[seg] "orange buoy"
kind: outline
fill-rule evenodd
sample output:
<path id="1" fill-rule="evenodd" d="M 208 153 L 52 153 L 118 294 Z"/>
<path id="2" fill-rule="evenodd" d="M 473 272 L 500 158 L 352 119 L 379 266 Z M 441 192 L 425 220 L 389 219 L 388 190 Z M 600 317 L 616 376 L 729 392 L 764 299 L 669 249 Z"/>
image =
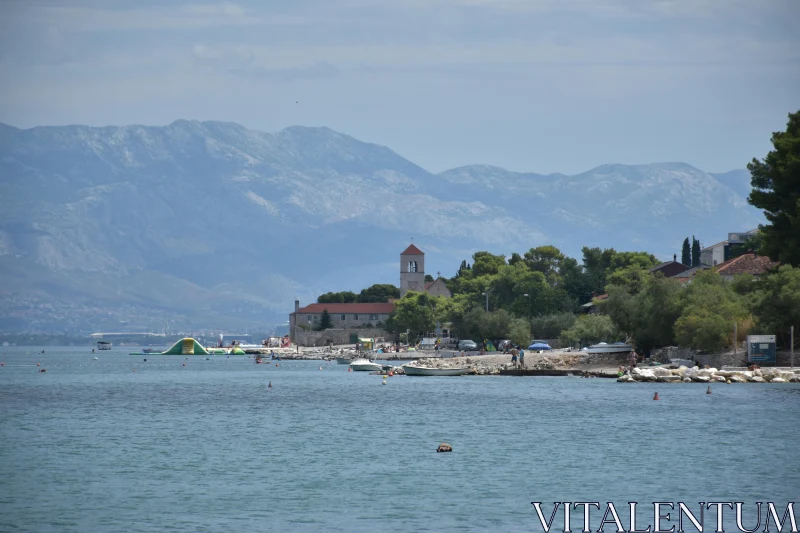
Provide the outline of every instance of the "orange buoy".
<path id="1" fill-rule="evenodd" d="M 182 366 L 185 367 L 186 367 L 186 363 L 183 363 Z"/>
<path id="2" fill-rule="evenodd" d="M 660 400 L 658 393 L 656 392 L 654 395 L 653 400 Z"/>
<path id="3" fill-rule="evenodd" d="M 37 365 L 37 367 L 41 366 L 40 363 L 37 363 L 36 367 Z"/>
<path id="4" fill-rule="evenodd" d="M 388 374 L 388 376 L 392 376 L 394 375 L 393 371 L 390 371 Z"/>

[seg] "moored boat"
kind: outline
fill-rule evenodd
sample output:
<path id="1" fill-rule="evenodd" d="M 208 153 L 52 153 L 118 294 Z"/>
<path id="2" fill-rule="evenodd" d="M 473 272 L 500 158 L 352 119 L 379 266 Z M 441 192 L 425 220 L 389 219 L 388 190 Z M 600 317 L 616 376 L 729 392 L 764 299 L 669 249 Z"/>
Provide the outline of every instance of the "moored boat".
<path id="1" fill-rule="evenodd" d="M 382 371 L 383 368 L 382 365 L 372 362 L 367 359 L 356 359 L 350 363 L 350 367 L 354 371 Z"/>
<path id="2" fill-rule="evenodd" d="M 336 360 L 337 364 L 342 364 L 347 365 L 351 364 L 354 360 L 355 359 L 343 357 L 337 357 Z"/>
<path id="3" fill-rule="evenodd" d="M 593 345 L 588 348 L 588 353 L 623 353 L 632 351 L 634 349 L 631 345 L 624 343 L 617 343 L 609 344 L 602 342 L 597 344 Z"/>
<path id="4" fill-rule="evenodd" d="M 411 376 L 458 376 L 463 375 L 469 372 L 469 368 L 437 368 L 418 366 L 407 364 L 402 367 L 406 375 Z"/>

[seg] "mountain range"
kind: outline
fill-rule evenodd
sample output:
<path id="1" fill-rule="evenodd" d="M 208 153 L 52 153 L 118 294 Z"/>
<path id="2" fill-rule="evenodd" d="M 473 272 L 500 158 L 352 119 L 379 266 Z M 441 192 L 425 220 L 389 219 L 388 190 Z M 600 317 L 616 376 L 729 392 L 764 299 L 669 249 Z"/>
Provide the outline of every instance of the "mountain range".
<path id="1" fill-rule="evenodd" d="M 550 243 L 579 258 L 581 245 L 648 251 L 666 259 L 678 251 L 685 236 L 696 235 L 705 245 L 724 239 L 728 232 L 750 230 L 764 220 L 761 213 L 746 203 L 750 176 L 744 169 L 713 175 L 681 162 L 638 165 L 605 164 L 578 175 L 519 173 L 487 165 L 471 165 L 433 174 L 386 148 L 322 127 L 290 127 L 274 134 L 255 131 L 233 123 L 179 120 L 163 127 L 133 125 L 118 127 L 61 126 L 20 129 L 0 123 L 0 330 L 159 330 L 165 319 L 185 328 L 265 328 L 285 322 L 296 298 L 307 304 L 323 291 L 360 289 L 375 283 L 399 283 L 399 253 L 412 242 L 426 253 L 426 272 L 452 276 L 460 263 L 478 249 L 507 254 Z"/>

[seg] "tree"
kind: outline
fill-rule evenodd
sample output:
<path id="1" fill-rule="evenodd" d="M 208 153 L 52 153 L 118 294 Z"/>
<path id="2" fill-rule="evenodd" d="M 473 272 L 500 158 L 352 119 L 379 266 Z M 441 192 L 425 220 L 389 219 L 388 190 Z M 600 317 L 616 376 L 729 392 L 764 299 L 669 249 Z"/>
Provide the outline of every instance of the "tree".
<path id="1" fill-rule="evenodd" d="M 588 344 L 592 344 L 603 341 L 613 341 L 618 337 L 618 332 L 613 322 L 609 316 L 596 314 L 594 315 L 586 315 L 579 317 L 571 328 L 562 332 L 560 338 L 563 343 L 571 345 L 578 344 L 584 345 Z"/>
<path id="2" fill-rule="evenodd" d="M 692 238 L 691 257 L 691 266 L 696 267 L 700 265 L 700 258 L 701 252 L 700 241 L 693 236 Z"/>
<path id="3" fill-rule="evenodd" d="M 400 292 L 399 288 L 392 284 L 375 284 L 361 291 L 357 298 L 358 303 L 383 303 L 387 302 L 391 299 L 395 299 L 400 297 Z"/>
<path id="4" fill-rule="evenodd" d="M 789 114 L 786 132 L 774 132 L 771 139 L 774 149 L 761 161 L 754 158 L 747 166 L 751 176 L 751 184 L 753 188 L 748 198 L 750 204 L 763 210 L 769 224 L 759 226 L 763 236 L 763 244 L 760 252 L 781 263 L 800 266 L 800 111 Z"/>
<path id="5" fill-rule="evenodd" d="M 759 286 L 753 295 L 751 308 L 755 316 L 759 331 L 768 334 L 777 334 L 781 337 L 783 346 L 788 346 L 790 326 L 795 326 L 795 334 L 796 344 L 800 339 L 800 268 L 794 268 L 789 265 L 783 265 L 763 278 L 750 284 Z"/>
<path id="6" fill-rule="evenodd" d="M 350 291 L 345 291 L 343 292 L 329 292 L 322 295 L 318 297 L 318 303 L 352 303 L 356 302 L 358 295 Z"/>
<path id="7" fill-rule="evenodd" d="M 447 310 L 447 300 L 439 296 L 432 296 L 426 293 L 421 293 L 409 290 L 404 297 L 396 302 L 394 311 L 391 313 L 386 325 L 388 331 L 398 334 L 410 329 L 410 336 L 414 338 L 422 333 L 433 331 L 437 324 L 444 320 Z"/>
<path id="8" fill-rule="evenodd" d="M 319 324 L 318 322 L 316 329 L 321 331 L 322 330 L 329 329 L 334 327 L 332 320 L 327 308 L 324 308 L 320 318 Z"/>
<path id="9" fill-rule="evenodd" d="M 687 266 L 691 266 L 691 257 L 690 246 L 688 237 L 684 240 L 682 250 L 681 263 Z"/>
<path id="10" fill-rule="evenodd" d="M 520 318 L 514 318 L 509 325 L 508 333 L 507 337 L 516 345 L 525 346 L 529 345 L 531 338 L 531 329 L 530 324 L 527 320 Z"/>
<path id="11" fill-rule="evenodd" d="M 539 339 L 552 339 L 559 338 L 562 332 L 572 327 L 576 320 L 576 316 L 572 313 L 566 312 L 564 313 L 552 314 L 536 317 L 531 320 L 531 328 L 532 336 Z"/>
<path id="12" fill-rule="evenodd" d="M 435 281 L 432 275 L 428 274 L 425 274 L 424 279 L 425 282 L 431 282 Z"/>
<path id="13" fill-rule="evenodd" d="M 734 291 L 732 285 L 724 280 L 716 271 L 705 271 L 699 273 L 681 295 L 683 308 L 679 318 L 675 323 L 675 336 L 680 344 L 701 350 L 714 352 L 725 349 L 733 344 L 734 323 L 737 324 L 738 333 L 744 337 L 748 326 L 752 323 L 743 298 Z"/>

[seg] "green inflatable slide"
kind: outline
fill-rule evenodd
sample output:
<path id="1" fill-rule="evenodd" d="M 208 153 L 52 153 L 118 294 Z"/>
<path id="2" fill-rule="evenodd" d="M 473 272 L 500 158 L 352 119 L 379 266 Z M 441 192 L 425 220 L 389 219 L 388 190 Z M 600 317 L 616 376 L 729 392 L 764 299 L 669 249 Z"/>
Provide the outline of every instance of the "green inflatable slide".
<path id="1" fill-rule="evenodd" d="M 164 352 L 161 353 L 164 355 L 209 355 L 208 351 L 193 338 L 185 338 L 176 342 L 171 348 Z"/>

